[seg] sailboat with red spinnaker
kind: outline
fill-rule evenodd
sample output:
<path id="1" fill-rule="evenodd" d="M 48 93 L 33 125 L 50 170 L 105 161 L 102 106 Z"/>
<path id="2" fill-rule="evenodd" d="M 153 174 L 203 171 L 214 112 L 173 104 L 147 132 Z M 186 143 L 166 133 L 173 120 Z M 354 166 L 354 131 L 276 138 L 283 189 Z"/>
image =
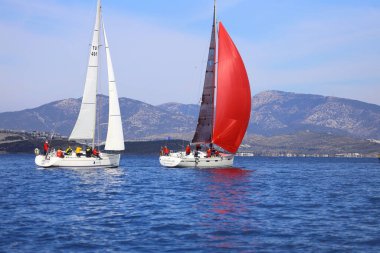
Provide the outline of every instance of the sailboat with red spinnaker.
<path id="1" fill-rule="evenodd" d="M 197 127 L 191 144 L 206 147 L 207 151 L 198 148 L 189 154 L 185 152 L 177 152 L 159 155 L 160 164 L 166 167 L 229 167 L 233 165 L 234 156 L 238 149 L 244 137 L 249 122 L 251 110 L 251 96 L 249 80 L 244 63 L 234 43 L 221 22 L 216 22 L 216 9 L 214 1 L 214 10 L 212 31 L 202 97 Z"/>

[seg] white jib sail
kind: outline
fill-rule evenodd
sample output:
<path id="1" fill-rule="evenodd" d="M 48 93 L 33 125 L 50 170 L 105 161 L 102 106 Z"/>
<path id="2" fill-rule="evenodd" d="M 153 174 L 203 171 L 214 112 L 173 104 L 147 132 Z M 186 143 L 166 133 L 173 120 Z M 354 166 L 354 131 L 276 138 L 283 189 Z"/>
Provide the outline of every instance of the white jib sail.
<path id="1" fill-rule="evenodd" d="M 79 114 L 75 125 L 69 138 L 69 140 L 89 141 L 93 142 L 95 133 L 96 117 L 96 97 L 97 93 L 98 71 L 98 66 L 99 58 L 98 54 L 99 44 L 99 37 L 101 8 L 99 0 L 97 6 L 97 11 L 93 36 L 90 52 L 89 61 L 82 102 Z"/>
<path id="2" fill-rule="evenodd" d="M 104 40 L 105 42 L 107 65 L 108 74 L 109 94 L 109 117 L 107 135 L 105 147 L 105 150 L 110 150 L 119 151 L 124 150 L 124 141 L 122 125 L 118 96 L 113 68 L 110 53 L 108 42 L 104 25 L 103 23 Z"/>

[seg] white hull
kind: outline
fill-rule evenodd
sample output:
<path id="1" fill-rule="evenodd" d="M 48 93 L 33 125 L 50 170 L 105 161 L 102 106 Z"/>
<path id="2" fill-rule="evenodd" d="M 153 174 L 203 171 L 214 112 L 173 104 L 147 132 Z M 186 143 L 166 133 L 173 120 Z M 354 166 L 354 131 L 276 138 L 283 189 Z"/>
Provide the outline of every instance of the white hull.
<path id="1" fill-rule="evenodd" d="M 161 165 L 167 167 L 179 167 L 188 168 L 186 167 L 192 168 L 196 167 L 201 168 L 215 168 L 228 167 L 232 167 L 234 158 L 234 155 L 230 154 L 220 154 L 220 156 L 206 157 L 206 154 L 202 152 L 199 152 L 199 157 L 194 157 L 194 154 L 186 155 L 185 152 L 179 152 L 175 153 L 170 153 L 169 156 L 160 156 L 159 160 Z"/>
<path id="2" fill-rule="evenodd" d="M 35 161 L 36 165 L 40 167 L 61 167 L 84 168 L 90 168 L 113 167 L 118 167 L 120 160 L 120 154 L 113 154 L 101 153 L 100 158 L 94 157 L 86 157 L 85 155 L 78 157 L 74 154 L 60 158 L 56 156 L 52 155 L 44 156 L 46 155 L 40 155 L 36 156 Z"/>

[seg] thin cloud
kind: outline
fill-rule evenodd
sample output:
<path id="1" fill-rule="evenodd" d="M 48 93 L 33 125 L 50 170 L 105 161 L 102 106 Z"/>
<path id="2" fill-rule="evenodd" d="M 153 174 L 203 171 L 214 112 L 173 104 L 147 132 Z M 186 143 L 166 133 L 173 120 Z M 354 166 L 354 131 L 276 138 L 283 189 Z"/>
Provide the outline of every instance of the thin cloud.
<path id="1" fill-rule="evenodd" d="M 380 80 L 378 56 L 380 52 L 380 8 L 357 4 L 352 7 L 341 4 L 330 5 L 313 3 L 313 8 L 318 8 L 315 13 L 308 9 L 309 15 L 292 16 L 286 13 L 295 6 L 289 1 L 276 8 L 276 14 L 282 13 L 291 19 L 280 22 L 269 20 L 266 15 L 244 15 L 244 21 L 239 13 L 250 13 L 249 8 L 257 12 L 266 5 L 262 2 L 237 0 L 233 1 L 218 1 L 218 12 L 239 49 L 250 77 L 253 93 L 271 89 L 342 96 L 380 104 L 380 98 L 373 95 L 378 89 Z M 2 91 L 0 95 L 0 111 L 14 110 L 37 106 L 54 100 L 81 96 L 88 58 L 88 48 L 95 15 L 96 1 L 87 2 L 38 0 L 34 1 L 10 0 L 0 0 L 0 32 L 7 35 L 2 38 L 0 50 L 0 86 Z M 127 9 L 127 3 L 104 3 L 103 9 L 120 96 L 125 96 L 155 104 L 167 102 L 198 103 L 203 82 L 205 63 L 210 34 L 212 14 L 212 2 L 207 4 L 203 1 L 180 2 L 177 15 L 164 17 L 158 13 L 151 15 Z M 273 9 L 266 6 L 268 12 Z M 191 4 L 191 10 L 186 8 Z M 106 87 L 101 90 L 106 93 Z M 14 96 L 18 98 L 15 103 Z"/>
<path id="2" fill-rule="evenodd" d="M 256 69 L 252 74 L 255 79 L 254 89 L 255 93 L 263 90 L 272 89 L 288 90 L 299 92 L 309 91 L 309 93 L 315 92 L 319 94 L 339 96 L 338 90 L 349 86 L 352 92 L 350 96 L 348 92 L 342 90 L 341 94 L 356 99 L 362 99 L 366 101 L 379 104 L 379 99 L 371 95 L 375 87 L 379 85 L 380 75 L 380 64 L 377 58 L 380 52 L 380 10 L 371 8 L 341 9 L 330 10 L 315 17 L 310 18 L 288 27 L 277 34 L 276 38 L 270 41 L 261 41 L 255 44 L 247 42 L 243 50 L 253 49 L 253 53 L 249 54 L 248 65 Z"/>

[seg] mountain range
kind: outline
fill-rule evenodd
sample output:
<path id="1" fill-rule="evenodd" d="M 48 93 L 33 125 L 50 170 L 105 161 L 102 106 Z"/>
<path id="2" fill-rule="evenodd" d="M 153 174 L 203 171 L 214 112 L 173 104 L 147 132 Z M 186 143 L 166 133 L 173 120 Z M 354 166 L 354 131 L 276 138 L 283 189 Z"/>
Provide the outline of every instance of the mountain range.
<path id="1" fill-rule="evenodd" d="M 297 134 L 303 132 L 323 133 L 362 139 L 380 139 L 380 106 L 359 101 L 334 97 L 329 97 L 317 95 L 301 94 L 279 91 L 265 91 L 252 96 L 252 105 L 251 118 L 246 135 L 246 139 L 253 135 L 268 137 Z M 125 140 L 153 140 L 171 138 L 190 140 L 195 130 L 199 106 L 194 104 L 167 103 L 156 106 L 128 98 L 120 98 L 120 105 L 123 123 Z M 0 113 L 0 129 L 22 130 L 29 131 L 49 131 L 58 133 L 66 136 L 70 135 L 80 109 L 81 99 L 70 98 L 49 103 L 35 108 L 12 112 L 6 112 Z M 98 99 L 100 106 L 98 112 L 100 116 L 99 129 L 104 139 L 108 118 L 108 96 L 100 95 Z"/>
<path id="2" fill-rule="evenodd" d="M 251 118 L 246 135 L 239 150 L 243 152 L 250 151 L 260 155 L 303 154 L 343 154 L 358 153 L 373 157 L 377 156 L 380 152 L 380 106 L 349 99 L 278 91 L 264 91 L 252 97 L 252 105 Z M 176 145 L 190 141 L 194 133 L 197 121 L 199 106 L 194 104 L 167 103 L 156 106 L 128 98 L 120 98 L 120 107 L 123 123 L 125 139 L 132 149 L 142 149 L 146 151 L 144 141 L 175 139 L 185 140 L 179 141 Z M 69 136 L 77 118 L 81 103 L 81 99 L 69 98 L 45 104 L 35 108 L 12 112 L 6 112 L 0 113 L 0 129 L 31 132 L 36 131 L 42 131 L 58 133 L 64 136 Z M 5 135 L 0 140 L 0 151 L 11 152 L 17 151 L 26 153 L 32 147 L 38 145 L 38 141 L 28 140 L 27 136 Z M 97 97 L 100 107 L 99 131 L 101 140 L 105 139 L 106 129 L 108 118 L 108 96 L 101 95 Z M 6 140 L 10 138 L 22 138 L 19 140 Z"/>
<path id="3" fill-rule="evenodd" d="M 293 93 L 277 91 L 268 91 L 260 93 L 253 97 L 253 102 L 251 118 L 251 122 L 249 128 L 249 132 L 270 136 L 281 134 L 289 134 L 301 131 L 306 131 L 330 133 L 361 138 L 367 138 L 380 139 L 380 106 L 355 100 L 326 96 Z"/>

